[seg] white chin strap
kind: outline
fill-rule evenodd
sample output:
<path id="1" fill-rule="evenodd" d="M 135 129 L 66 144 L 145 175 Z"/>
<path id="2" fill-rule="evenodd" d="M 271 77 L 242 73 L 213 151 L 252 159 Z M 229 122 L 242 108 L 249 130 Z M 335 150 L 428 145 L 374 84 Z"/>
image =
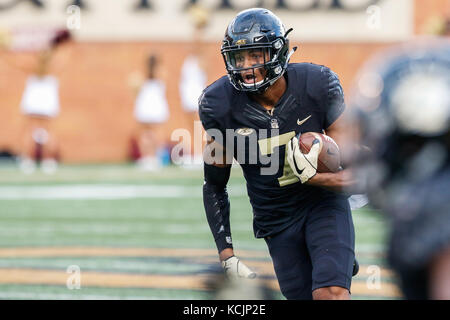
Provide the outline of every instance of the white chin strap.
<path id="1" fill-rule="evenodd" d="M 242 85 L 246 87 L 246 88 L 257 87 L 265 81 L 263 80 L 260 81 L 252 84 L 248 84 L 244 82 L 242 82 Z"/>

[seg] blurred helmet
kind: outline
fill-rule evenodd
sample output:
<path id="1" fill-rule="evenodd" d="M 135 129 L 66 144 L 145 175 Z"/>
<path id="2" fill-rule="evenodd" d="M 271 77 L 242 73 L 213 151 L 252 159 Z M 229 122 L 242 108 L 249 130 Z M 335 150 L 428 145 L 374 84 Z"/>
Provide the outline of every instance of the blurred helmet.
<path id="1" fill-rule="evenodd" d="M 358 119 L 361 143 L 371 149 L 372 153 L 371 157 L 360 162 L 360 173 L 364 174 L 375 203 L 379 200 L 386 201 L 389 197 L 388 192 L 394 197 L 391 187 L 414 183 L 421 181 L 431 176 L 449 164 L 450 148 L 450 41 L 443 39 L 429 39 L 406 44 L 384 52 L 373 59 L 363 68 L 359 75 L 351 97 L 351 104 Z"/>
<path id="2" fill-rule="evenodd" d="M 286 32 L 281 20 L 270 11 L 262 8 L 253 8 L 241 12 L 231 21 L 226 30 L 221 50 L 230 81 L 236 89 L 241 91 L 262 92 L 264 91 L 284 74 L 289 61 L 290 56 L 295 50 L 295 49 L 289 53 L 289 41 L 286 36 L 292 29 Z M 250 67 L 244 68 L 239 66 L 236 58 L 243 50 L 260 49 L 264 51 L 264 62 Z M 242 72 L 248 70 L 254 71 L 259 68 L 265 68 L 265 78 L 257 83 L 255 78 L 253 83 L 246 83 L 243 79 Z"/>

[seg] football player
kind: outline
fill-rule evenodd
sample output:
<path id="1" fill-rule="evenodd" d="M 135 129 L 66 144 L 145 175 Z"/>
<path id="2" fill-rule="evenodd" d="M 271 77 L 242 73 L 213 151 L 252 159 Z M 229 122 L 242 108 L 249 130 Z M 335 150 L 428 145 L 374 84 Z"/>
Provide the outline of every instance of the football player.
<path id="1" fill-rule="evenodd" d="M 318 140 L 307 155 L 299 152 L 297 135 L 301 132 L 324 132 L 335 140 L 344 153 L 346 148 L 343 112 L 345 108 L 343 91 L 337 75 L 327 67 L 310 63 L 289 64 L 289 60 L 296 48 L 290 50 L 287 35 L 292 29 L 286 31 L 280 19 L 270 11 L 262 8 L 255 8 L 241 11 L 227 27 L 221 50 L 228 75 L 219 79 L 204 90 L 199 100 L 199 112 L 202 123 L 210 138 L 204 153 L 204 174 L 203 199 L 208 222 L 214 238 L 224 270 L 230 276 L 253 278 L 257 275 L 234 255 L 229 217 L 230 205 L 226 189 L 233 157 L 242 167 L 253 212 L 253 224 L 255 237 L 265 239 L 273 262 L 276 275 L 283 295 L 288 299 L 349 299 L 352 275 L 357 272 L 354 248 L 354 227 L 347 195 L 340 191 L 355 185 L 355 180 L 348 169 L 333 173 L 317 173 L 318 152 L 322 143 Z"/>
<path id="2" fill-rule="evenodd" d="M 369 177 L 368 190 L 370 200 L 387 214 L 391 223 L 388 257 L 391 266 L 398 274 L 402 291 L 407 299 L 450 299 L 450 203 L 448 199 L 450 192 L 450 41 L 446 40 L 427 39 L 395 47 L 381 53 L 371 60 L 361 71 L 352 99 L 353 110 L 357 110 L 361 134 L 361 142 L 372 149 L 372 156 L 361 161 L 360 173 Z"/>

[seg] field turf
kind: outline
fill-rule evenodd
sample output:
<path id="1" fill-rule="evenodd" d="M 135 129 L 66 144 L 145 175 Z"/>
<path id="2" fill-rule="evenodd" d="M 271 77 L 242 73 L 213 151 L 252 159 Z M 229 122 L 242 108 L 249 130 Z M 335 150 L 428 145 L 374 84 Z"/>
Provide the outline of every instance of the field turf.
<path id="1" fill-rule="evenodd" d="M 213 293 L 208 285 L 220 269 L 214 243 L 205 218 L 201 194 L 202 186 L 202 170 L 188 170 L 175 167 L 168 167 L 158 172 L 144 172 L 131 165 L 91 165 L 63 166 L 53 175 L 47 175 L 38 170 L 30 175 L 23 174 L 12 164 L 0 165 L 0 299 L 211 299 Z M 363 208 L 353 212 L 356 236 L 356 254 L 361 266 L 359 274 L 353 278 L 352 299 L 401 299 L 395 281 L 395 277 L 385 264 L 385 239 L 388 228 L 382 216 L 373 210 Z M 229 186 L 232 231 L 236 254 L 257 271 L 261 283 L 268 288 L 274 299 L 284 299 L 280 294 L 269 255 L 264 241 L 253 237 L 251 209 L 240 168 L 232 170 Z M 73 288 L 73 281 L 70 265 L 80 269 L 80 289 Z"/>

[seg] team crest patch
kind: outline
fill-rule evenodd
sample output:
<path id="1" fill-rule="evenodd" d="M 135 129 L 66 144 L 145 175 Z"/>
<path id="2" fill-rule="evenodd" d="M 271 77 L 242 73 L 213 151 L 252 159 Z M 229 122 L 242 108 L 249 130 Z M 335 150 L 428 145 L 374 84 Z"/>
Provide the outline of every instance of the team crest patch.
<path id="1" fill-rule="evenodd" d="M 252 134 L 255 130 L 251 128 L 240 128 L 236 130 L 236 133 L 240 135 L 246 136 Z"/>

